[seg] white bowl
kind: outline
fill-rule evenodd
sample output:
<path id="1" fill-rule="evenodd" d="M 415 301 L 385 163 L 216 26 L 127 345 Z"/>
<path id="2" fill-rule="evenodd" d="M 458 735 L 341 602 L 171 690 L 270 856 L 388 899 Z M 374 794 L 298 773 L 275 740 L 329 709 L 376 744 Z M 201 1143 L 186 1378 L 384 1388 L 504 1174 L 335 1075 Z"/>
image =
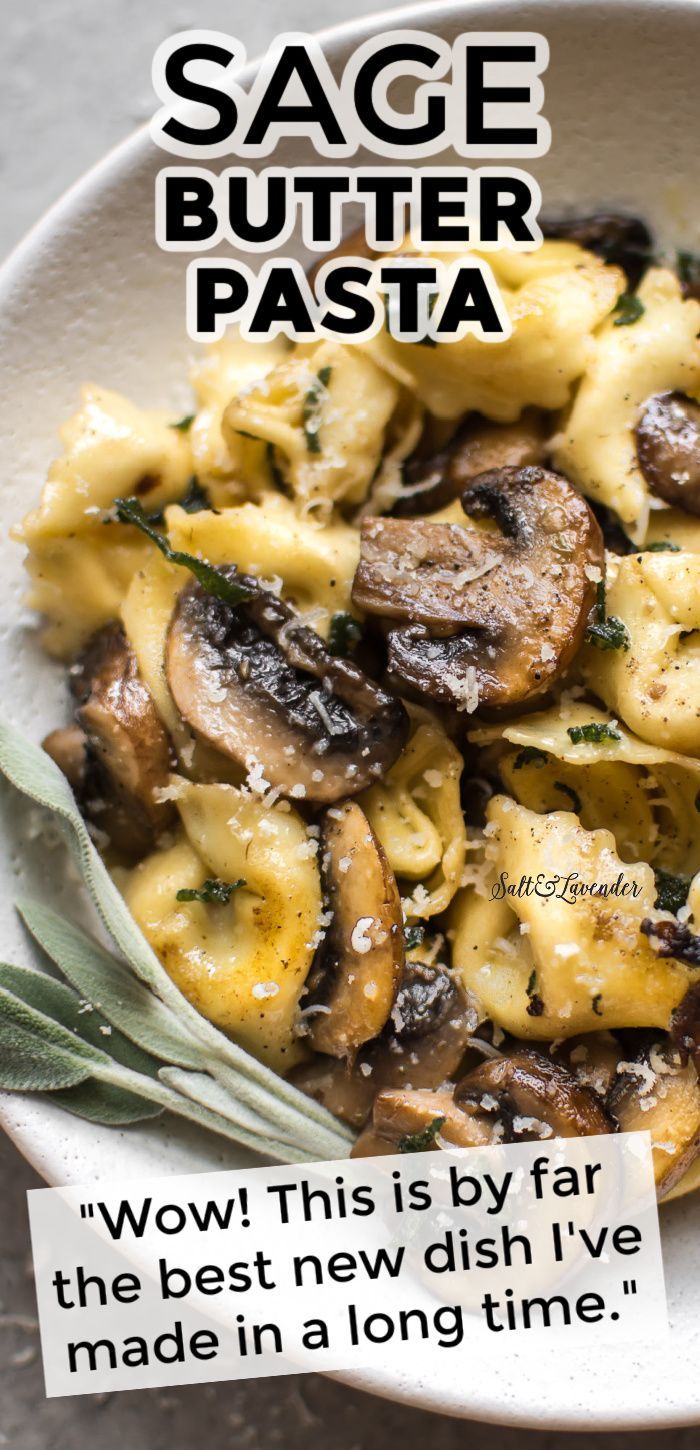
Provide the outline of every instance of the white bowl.
<path id="1" fill-rule="evenodd" d="M 2 398 L 3 522 L 10 525 L 36 500 L 48 463 L 57 450 L 56 428 L 74 409 L 78 388 L 87 379 L 124 391 L 141 403 L 187 410 L 186 364 L 191 350 L 183 325 L 184 258 L 160 253 L 152 240 L 153 178 L 165 159 L 142 130 L 110 154 L 59 202 L 16 251 L 0 274 L 0 394 Z M 551 42 L 545 111 L 553 126 L 553 146 L 547 158 L 532 165 L 543 188 L 545 208 L 610 206 L 644 215 L 667 245 L 698 245 L 700 196 L 696 175 L 697 65 L 700 19 L 698 0 L 533 0 L 528 4 L 499 0 L 438 1 L 348 23 L 322 37 L 331 63 L 340 69 L 356 44 L 375 33 L 409 24 L 450 38 L 464 29 L 540 30 Z M 447 1355 L 410 1382 L 377 1366 L 351 1381 L 369 1391 L 459 1416 L 522 1425 L 578 1430 L 657 1427 L 700 1420 L 700 1323 L 696 1287 L 700 1282 L 700 1202 L 690 1200 L 664 1209 L 662 1220 L 672 1331 L 668 1345 L 612 1351 L 609 1346 L 571 1350 L 539 1341 L 536 1351 L 496 1343 L 488 1356 L 481 1347 L 463 1360 Z M 7 1096 L 0 1103 L 1 1121 L 26 1156 L 52 1184 L 137 1177 L 148 1172 L 175 1173 L 254 1163 L 253 1156 L 175 1123 L 108 1131 L 69 1117 L 39 1098 Z M 64 688 L 61 670 L 48 665 L 21 619 L 21 552 L 3 534 L 0 624 L 1 710 L 36 740 L 62 716 Z M 18 962 L 33 960 L 11 905 L 21 886 L 76 914 L 87 912 L 74 879 L 63 874 L 59 858 L 35 834 L 35 814 L 3 788 L 4 854 L 0 867 L 0 927 L 3 955 Z M 276 158 L 287 165 L 313 158 L 294 140 Z"/>

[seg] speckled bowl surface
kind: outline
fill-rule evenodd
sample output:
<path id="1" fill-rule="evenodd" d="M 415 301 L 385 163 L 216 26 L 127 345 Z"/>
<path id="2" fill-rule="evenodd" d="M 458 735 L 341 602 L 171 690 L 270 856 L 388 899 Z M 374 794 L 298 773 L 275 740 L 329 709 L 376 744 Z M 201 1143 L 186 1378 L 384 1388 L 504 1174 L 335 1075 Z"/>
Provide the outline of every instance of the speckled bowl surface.
<path id="1" fill-rule="evenodd" d="M 165 159 L 143 130 L 113 152 L 64 197 L 19 247 L 0 274 L 0 381 L 3 476 L 0 635 L 1 710 L 34 740 L 63 716 L 63 673 L 43 659 L 22 604 L 21 550 L 10 542 L 7 529 L 35 500 L 56 445 L 56 429 L 74 409 L 78 388 L 85 380 L 122 390 L 143 403 L 185 411 L 189 400 L 185 371 L 192 348 L 184 332 L 183 257 L 163 255 L 153 243 L 153 178 Z M 552 47 L 544 108 L 554 130 L 551 154 L 532 166 L 543 188 L 545 208 L 607 206 L 643 214 L 665 244 L 699 246 L 700 200 L 696 157 L 700 108 L 697 72 L 700 23 L 699 0 L 535 0 L 522 4 L 505 0 L 437 1 L 348 23 L 324 35 L 326 53 L 338 69 L 356 45 L 370 35 L 406 24 L 451 38 L 463 29 L 540 30 Z M 365 1390 L 467 1418 L 570 1430 L 662 1427 L 700 1420 L 700 1198 L 673 1204 L 661 1214 L 672 1334 L 665 1345 L 612 1350 L 608 1344 L 584 1352 L 553 1341 L 529 1350 L 498 1342 L 425 1360 L 425 1374 L 409 1380 L 383 1369 L 381 1359 L 351 1381 Z M 23 1152 L 50 1183 L 84 1182 L 254 1164 L 253 1156 L 172 1121 L 121 1131 L 96 1127 L 65 1115 L 43 1100 L 6 1095 L 0 1102 L 1 1121 Z M 0 939 L 4 957 L 21 962 L 33 959 L 11 904 L 21 887 L 88 921 L 90 916 L 76 878 L 65 871 L 64 855 L 47 841 L 36 812 L 2 788 Z M 300 142 L 290 140 L 275 158 L 284 165 L 312 159 Z"/>

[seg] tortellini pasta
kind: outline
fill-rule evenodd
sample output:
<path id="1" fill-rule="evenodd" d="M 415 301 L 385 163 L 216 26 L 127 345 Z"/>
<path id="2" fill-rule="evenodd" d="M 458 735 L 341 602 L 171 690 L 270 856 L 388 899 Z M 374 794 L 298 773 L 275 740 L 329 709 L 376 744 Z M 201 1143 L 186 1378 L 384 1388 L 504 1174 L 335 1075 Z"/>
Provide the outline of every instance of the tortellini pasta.
<path id="1" fill-rule="evenodd" d="M 304 611 L 314 611 L 314 629 L 325 635 L 330 617 L 335 612 L 349 610 L 352 581 L 359 558 L 358 532 L 338 518 L 321 527 L 313 517 L 299 515 L 291 502 L 276 494 L 268 494 L 257 504 L 248 503 L 222 510 L 217 514 L 207 511 L 189 515 L 177 507 L 167 511 L 169 533 L 175 547 L 207 558 L 214 564 L 231 562 L 262 579 L 269 581 Z"/>
<path id="2" fill-rule="evenodd" d="M 51 653 L 68 658 L 94 630 L 114 618 L 131 579 L 150 551 L 143 538 L 103 523 L 103 514 L 119 496 L 137 495 L 148 509 L 157 509 L 184 494 L 193 469 L 187 434 L 169 425 L 168 415 L 140 409 L 116 393 L 90 386 L 83 389 L 81 410 L 60 430 L 65 453 L 51 465 L 39 507 L 28 515 L 17 535 L 28 547 L 27 566 L 33 586 L 27 602 L 47 620 L 41 640 Z"/>
<path id="3" fill-rule="evenodd" d="M 459 752 L 438 724 L 425 712 L 416 710 L 414 730 L 404 751 L 383 782 L 374 786 L 361 797 L 363 808 L 384 849 L 402 890 L 404 913 L 407 919 L 429 919 L 447 908 L 460 882 L 465 859 L 466 831 L 460 803 L 460 779 L 463 762 Z"/>
<path id="4" fill-rule="evenodd" d="M 227 335 L 208 349 L 192 370 L 192 382 L 198 406 L 189 431 L 193 465 L 200 482 L 208 489 L 215 507 L 222 507 L 242 499 L 256 496 L 274 483 L 264 445 L 231 431 L 225 440 L 222 431 L 223 414 L 231 399 L 252 385 L 260 384 L 267 374 L 283 360 L 288 347 L 281 338 L 262 343 L 243 342 L 240 338 Z"/>
<path id="5" fill-rule="evenodd" d="M 682 998 L 692 976 L 676 961 L 660 959 L 640 930 L 641 921 L 653 914 L 656 891 L 653 873 L 647 863 L 622 863 L 614 838 L 608 830 L 585 831 L 573 812 L 557 811 L 542 816 L 501 794 L 488 803 L 485 853 L 490 869 L 483 896 L 469 886 L 454 901 L 451 916 L 453 963 L 482 1010 L 501 1028 L 525 1038 L 548 1039 L 624 1026 L 667 1028 L 670 1015 Z M 582 887 L 607 889 L 610 894 L 574 895 Z"/>
<path id="6" fill-rule="evenodd" d="M 649 491 L 637 457 L 634 429 L 643 404 L 654 394 L 677 389 L 693 397 L 700 395 L 700 302 L 683 299 L 680 284 L 671 271 L 652 267 L 639 286 L 638 296 L 644 311 L 632 325 L 619 325 L 621 318 L 612 316 L 597 332 L 593 353 L 554 451 L 554 463 L 588 495 L 616 512 L 633 541 L 639 544 L 645 538 L 649 506 Z"/>
<path id="7" fill-rule="evenodd" d="M 206 1018 L 359 1128 L 373 1110 L 370 1151 L 382 1092 L 408 1094 L 417 1113 L 400 1137 L 436 1120 L 466 1119 L 459 1082 L 478 1030 L 485 1072 L 530 1041 L 546 1045 L 538 1061 L 564 1072 L 560 1041 L 591 1033 L 612 1061 L 610 1087 L 627 1044 L 617 1029 L 670 1030 L 671 1016 L 700 972 L 700 729 L 700 408 L 700 302 L 686 299 L 672 272 L 652 266 L 631 303 L 624 271 L 570 241 L 550 240 L 533 252 L 485 254 L 512 321 L 508 340 L 427 345 L 398 343 L 386 329 L 366 343 L 248 344 L 230 334 L 194 364 L 192 415 L 151 413 L 94 386 L 62 434 L 64 449 L 21 533 L 46 648 L 71 660 L 72 722 L 47 738 L 136 920 L 180 990 Z M 652 497 L 638 462 L 635 428 L 644 411 L 647 471 L 665 497 Z M 609 1098 L 592 1101 L 588 1123 L 609 1125 Z M 503 1124 L 480 1121 L 481 1141 Z"/>
<path id="8" fill-rule="evenodd" d="M 637 739 L 619 720 L 588 704 L 566 702 L 543 713 L 473 732 L 471 739 L 487 747 L 496 742 L 513 747 L 498 757 L 498 768 L 505 787 L 521 804 L 538 813 L 573 809 L 587 830 L 603 827 L 614 835 L 619 856 L 626 862 L 646 861 L 667 872 L 692 874 L 700 869 L 700 815 L 695 802 L 700 799 L 700 761 Z M 570 735 L 591 725 L 614 733 L 595 742 L 573 741 Z"/>
<path id="9" fill-rule="evenodd" d="M 405 386 L 416 391 L 423 404 L 440 419 L 454 419 L 473 408 L 500 422 L 514 421 L 526 406 L 533 404 L 547 409 L 561 408 L 569 401 L 572 384 L 584 373 L 592 357 L 594 331 L 613 306 L 624 285 L 623 274 L 573 244 L 545 242 L 535 253 L 491 252 L 484 256 L 494 275 L 513 325 L 510 339 L 486 344 L 468 334 L 458 342 L 435 348 L 398 342 L 383 331 L 364 346 L 373 358 Z M 440 253 L 440 260 L 449 265 L 458 254 Z"/>
<path id="10" fill-rule="evenodd" d="M 197 785 L 175 779 L 173 792 L 182 827 L 174 843 L 150 855 L 131 872 L 119 872 L 118 882 L 133 915 L 176 984 L 204 1015 L 280 1070 L 290 1067 L 302 1054 L 294 1033 L 299 1001 L 321 929 L 322 905 L 315 841 L 309 837 L 303 821 L 293 809 L 284 810 L 226 785 Z M 228 904 L 177 901 L 177 891 L 199 889 L 211 877 L 232 884 L 241 879 L 246 883 L 235 889 Z"/>
<path id="11" fill-rule="evenodd" d="M 388 426 L 399 397 L 398 387 L 387 374 L 358 349 L 325 342 L 310 349 L 301 348 L 260 383 L 232 400 L 224 414 L 223 429 L 227 443 L 243 434 L 262 440 L 272 449 L 286 486 L 302 504 L 318 507 L 327 516 L 331 502 L 361 503 L 380 462 Z"/>
<path id="12" fill-rule="evenodd" d="M 609 561 L 607 573 L 607 611 L 623 620 L 629 636 L 629 648 L 605 651 L 587 647 L 582 661 L 583 671 L 592 688 L 623 721 L 644 740 L 690 755 L 700 755 L 700 555 L 693 553 L 645 553 Z"/>

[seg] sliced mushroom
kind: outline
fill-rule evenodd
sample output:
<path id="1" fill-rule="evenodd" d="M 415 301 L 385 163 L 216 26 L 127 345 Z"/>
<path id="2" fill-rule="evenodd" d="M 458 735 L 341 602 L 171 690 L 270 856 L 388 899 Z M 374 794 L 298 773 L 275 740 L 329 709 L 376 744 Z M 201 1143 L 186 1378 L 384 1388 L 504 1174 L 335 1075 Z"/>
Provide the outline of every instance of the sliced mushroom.
<path id="1" fill-rule="evenodd" d="M 522 1141 L 548 1137 L 578 1137 L 610 1132 L 614 1126 L 598 1096 L 562 1064 L 533 1050 L 523 1048 L 510 1055 L 483 1063 L 466 1076 L 455 1090 L 455 1101 L 463 1111 L 498 1122 L 502 1127 L 501 1141 Z"/>
<path id="2" fill-rule="evenodd" d="M 413 1140 L 417 1149 L 423 1136 L 425 1148 L 439 1148 L 438 1138 L 452 1146 L 472 1147 L 489 1145 L 493 1141 L 491 1128 L 488 1123 L 464 1112 L 456 1102 L 452 1091 L 402 1090 L 387 1090 L 380 1093 L 375 1100 L 371 1122 L 353 1146 L 351 1157 L 374 1156 L 378 1152 L 393 1151 L 408 1145 L 405 1140 Z"/>
<path id="3" fill-rule="evenodd" d="M 157 800 L 157 790 L 167 785 L 171 766 L 170 744 L 151 696 L 139 673 L 137 660 L 120 626 L 114 623 L 95 635 L 71 673 L 71 689 L 76 702 L 76 726 L 51 734 L 43 744 L 76 788 L 83 813 L 104 833 L 115 852 L 130 858 L 145 854 L 168 827 L 175 813 L 172 804 Z"/>
<path id="4" fill-rule="evenodd" d="M 402 517 L 433 512 L 460 497 L 466 487 L 481 473 L 504 467 L 519 467 L 542 464 L 545 451 L 545 430 L 542 417 L 532 410 L 526 410 L 517 422 L 510 424 L 496 424 L 478 415 L 469 418 L 445 447 L 428 457 L 418 452 L 404 466 L 404 491 L 391 511 L 395 516 Z"/>
<path id="5" fill-rule="evenodd" d="M 308 983 L 308 1043 L 314 1050 L 341 1058 L 353 1058 L 359 1048 L 382 1032 L 392 1009 L 404 966 L 403 917 L 397 885 L 383 850 L 360 806 L 351 801 L 325 814 L 321 838 L 323 887 L 333 918 Z"/>
<path id="6" fill-rule="evenodd" d="M 501 533 L 422 520 L 366 519 L 362 523 L 361 558 L 351 592 L 356 607 L 398 625 L 388 630 L 389 674 L 398 686 L 463 709 L 521 703 L 542 691 L 565 669 L 581 644 L 604 558 L 602 535 L 588 504 L 564 478 L 537 467 L 483 473 L 462 497 L 466 514 L 496 520 Z"/>
<path id="7" fill-rule="evenodd" d="M 657 1196 L 661 1199 L 677 1184 L 700 1153 L 700 1086 L 696 1069 L 692 1061 L 681 1062 L 681 1055 L 671 1044 L 665 1043 L 646 1048 L 634 1061 L 618 1063 L 619 1077 L 608 1098 L 608 1108 L 622 1132 L 649 1131 L 651 1135 Z"/>
<path id="8" fill-rule="evenodd" d="M 353 661 L 330 655 L 322 639 L 297 616 L 290 606 L 246 577 L 244 583 L 255 592 L 247 602 L 234 608 L 193 583 L 180 594 L 170 626 L 166 652 L 166 667 L 170 690 L 181 715 L 208 743 L 243 766 L 256 766 L 270 785 L 293 797 L 327 803 L 354 794 L 380 778 L 400 754 L 410 728 L 404 705 L 373 682 Z M 221 569 L 232 577 L 236 570 Z"/>
<path id="9" fill-rule="evenodd" d="M 291 1077 L 296 1085 L 353 1127 L 362 1127 L 377 1093 L 388 1088 L 439 1088 L 458 1071 L 473 1037 L 477 1019 L 458 981 L 443 966 L 408 960 L 390 1017 L 381 1035 L 359 1051 L 352 1065 L 320 1057 L 295 1069 Z"/>
<path id="10" fill-rule="evenodd" d="M 658 919 L 645 918 L 641 923 L 640 931 L 650 939 L 652 947 L 662 959 L 671 957 L 694 967 L 700 967 L 700 936 L 696 934 L 684 923 L 666 918 Z"/>
<path id="11" fill-rule="evenodd" d="M 617 1077 L 617 1066 L 620 1056 L 620 1042 L 609 1032 L 581 1034 L 564 1041 L 552 1055 L 559 1061 L 582 1083 L 593 1090 L 598 1097 L 604 1100 Z"/>
<path id="12" fill-rule="evenodd" d="M 668 503 L 678 505 L 690 514 L 700 515 L 700 404 L 679 392 L 665 392 L 649 399 L 636 426 L 637 453 L 641 469 L 651 489 Z"/>
<path id="13" fill-rule="evenodd" d="M 542 218 L 541 226 L 545 238 L 571 241 L 598 255 L 605 261 L 621 267 L 626 273 L 630 288 L 634 288 L 653 259 L 652 254 L 653 241 L 649 229 L 641 219 L 617 213 L 603 212 L 584 216 Z"/>

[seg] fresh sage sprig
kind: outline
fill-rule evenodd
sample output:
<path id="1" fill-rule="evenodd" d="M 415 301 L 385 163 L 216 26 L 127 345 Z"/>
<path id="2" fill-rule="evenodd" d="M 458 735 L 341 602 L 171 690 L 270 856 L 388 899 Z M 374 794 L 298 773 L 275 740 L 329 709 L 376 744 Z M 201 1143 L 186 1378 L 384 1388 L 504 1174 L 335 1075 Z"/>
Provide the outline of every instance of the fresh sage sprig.
<path id="1" fill-rule="evenodd" d="M 171 980 L 133 919 L 93 844 L 65 778 L 45 753 L 5 724 L 0 724 L 0 770 L 21 792 L 53 813 L 62 824 L 68 847 L 105 927 L 134 975 L 158 1005 L 168 1009 L 167 1029 L 178 1038 L 174 1054 L 171 1040 L 167 1061 L 208 1074 L 229 1096 L 232 1103 L 257 1115 L 263 1123 L 257 1149 L 284 1158 L 280 1145 L 295 1146 L 307 1159 L 345 1157 L 353 1134 L 324 1109 L 224 1035 L 196 1011 Z M 43 907 L 44 917 L 25 903 L 22 910 L 38 939 L 61 968 L 88 998 L 114 1016 L 114 1024 L 145 1048 L 155 1044 L 155 1037 L 136 1038 L 135 1018 L 146 1020 L 140 1006 L 128 1018 L 115 1014 L 115 1000 L 109 1001 L 106 984 L 114 967 L 113 958 L 83 933 Z M 165 1030 L 166 1020 L 160 1016 L 158 1030 Z"/>
<path id="2" fill-rule="evenodd" d="M 110 1027 L 106 1025 L 105 1047 L 98 1046 L 84 1019 L 90 1016 L 80 999 L 45 974 L 0 963 L 0 983 L 11 979 L 14 991 L 0 984 L 0 1087 L 11 1090 L 61 1093 L 60 1103 L 78 1115 L 111 1125 L 147 1118 L 169 1110 L 260 1152 L 260 1138 L 246 1127 L 205 1106 L 193 1097 L 182 1096 L 163 1083 L 148 1062 L 139 1064 L 146 1072 L 129 1065 L 129 1053 L 117 1047 L 119 1058 L 113 1054 Z M 306 1156 L 287 1144 L 270 1142 L 270 1151 L 288 1161 L 302 1161 Z M 63 995 L 57 1004 L 56 991 Z M 62 1020 L 53 1015 L 57 1009 Z"/>

